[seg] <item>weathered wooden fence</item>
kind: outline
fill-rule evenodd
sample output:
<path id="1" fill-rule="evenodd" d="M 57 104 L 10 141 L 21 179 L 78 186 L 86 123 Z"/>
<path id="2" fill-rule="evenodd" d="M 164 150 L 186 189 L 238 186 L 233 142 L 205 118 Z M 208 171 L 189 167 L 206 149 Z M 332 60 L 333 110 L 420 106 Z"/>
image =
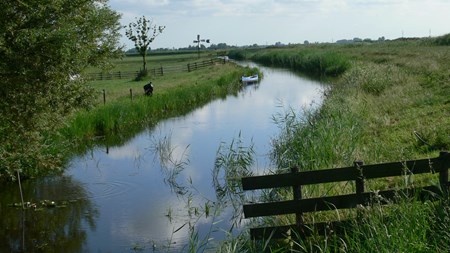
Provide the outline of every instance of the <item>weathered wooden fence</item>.
<path id="1" fill-rule="evenodd" d="M 168 66 L 164 67 L 162 66 L 148 69 L 148 75 L 159 76 L 172 73 L 189 72 L 208 67 L 217 63 L 226 63 L 226 59 L 215 58 L 210 59 L 181 65 L 173 66 Z M 85 75 L 88 80 L 101 80 L 124 79 L 132 79 L 136 78 L 140 71 L 117 71 L 115 72 L 107 72 L 89 73 Z"/>
<path id="2" fill-rule="evenodd" d="M 332 230 L 338 231 L 352 220 L 336 221 L 331 221 L 309 224 L 304 223 L 303 214 L 311 212 L 354 208 L 360 205 L 367 206 L 377 199 L 380 204 L 395 203 L 398 195 L 420 197 L 421 200 L 434 199 L 438 197 L 449 197 L 449 183 L 448 170 L 450 166 L 450 154 L 443 150 L 437 158 L 379 164 L 365 165 L 358 161 L 351 167 L 299 172 L 297 168 L 293 168 L 290 173 L 249 177 L 242 178 L 243 191 L 286 187 L 292 187 L 294 200 L 290 200 L 264 203 L 250 203 L 243 206 L 245 218 L 291 214 L 296 214 L 296 224 L 284 226 L 254 228 L 250 230 L 252 239 L 272 238 L 277 239 L 286 237 L 289 232 L 294 231 L 302 237 L 308 236 L 314 229 L 317 233 L 324 234 Z M 365 192 L 365 181 L 371 179 L 418 174 L 439 173 L 439 186 L 434 185 L 412 188 L 394 189 L 372 192 Z M 351 194 L 302 199 L 302 186 L 329 183 L 336 183 L 344 181 L 354 181 L 356 192 Z"/>
<path id="3" fill-rule="evenodd" d="M 104 80 L 123 79 L 132 79 L 136 78 L 139 73 L 139 71 L 119 71 L 115 72 L 104 72 L 92 73 L 88 73 L 84 76 L 89 80 Z"/>

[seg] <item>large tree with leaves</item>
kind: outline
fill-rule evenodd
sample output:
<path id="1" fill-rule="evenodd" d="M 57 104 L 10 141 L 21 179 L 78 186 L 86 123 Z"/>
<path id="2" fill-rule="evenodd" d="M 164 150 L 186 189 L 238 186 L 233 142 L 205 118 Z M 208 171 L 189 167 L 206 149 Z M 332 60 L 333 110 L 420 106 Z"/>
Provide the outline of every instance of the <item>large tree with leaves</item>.
<path id="1" fill-rule="evenodd" d="M 143 61 L 143 71 L 146 71 L 146 56 L 150 45 L 155 39 L 158 35 L 162 33 L 166 26 L 159 26 L 155 25 L 151 19 L 147 19 L 144 15 L 134 22 L 130 23 L 126 31 L 126 35 L 130 40 L 134 42 L 135 47 L 138 52 L 142 57 Z"/>
<path id="2" fill-rule="evenodd" d="M 0 174 L 0 181 L 6 178 L 14 178 L 16 169 L 20 169 L 27 175 L 39 174 L 41 168 L 52 169 L 60 167 L 59 151 L 48 142 L 49 133 L 53 132 L 62 122 L 63 117 L 77 108 L 89 106 L 92 93 L 84 83 L 82 78 L 71 80 L 71 76 L 78 76 L 87 66 L 105 64 L 109 58 L 119 54 L 118 44 L 120 25 L 120 15 L 108 7 L 106 0 L 12 0 L 1 2 L 0 7 Z"/>

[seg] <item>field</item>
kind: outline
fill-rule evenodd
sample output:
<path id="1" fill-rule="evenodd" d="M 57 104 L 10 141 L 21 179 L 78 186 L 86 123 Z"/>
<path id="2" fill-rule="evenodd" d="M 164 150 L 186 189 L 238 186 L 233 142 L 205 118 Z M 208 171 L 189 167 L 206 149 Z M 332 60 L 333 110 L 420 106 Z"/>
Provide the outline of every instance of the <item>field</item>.
<path id="1" fill-rule="evenodd" d="M 229 52 L 229 56 L 238 56 L 265 64 L 284 67 L 307 74 L 331 84 L 324 103 L 319 112 L 306 112 L 307 118 L 297 118 L 296 107 L 291 112 L 274 118 L 281 130 L 273 145 L 272 155 L 274 163 L 281 169 L 295 164 L 304 170 L 313 170 L 351 165 L 354 160 L 363 160 L 365 164 L 418 159 L 438 156 L 439 151 L 450 149 L 450 50 L 448 46 L 438 46 L 427 40 L 345 45 L 314 45 Z M 305 240 L 297 238 L 290 242 L 257 242 L 249 240 L 249 235 L 245 232 L 222 243 L 219 250 L 226 252 L 284 251 L 292 248 L 299 251 L 342 252 L 446 252 L 450 244 L 449 225 L 449 207 L 444 203 L 416 202 L 411 199 L 404 199 L 398 204 L 385 209 L 377 205 L 361 210 L 364 214 L 362 223 L 352 225 L 344 236 L 314 236 Z M 210 91 L 203 93 L 201 88 L 188 94 L 186 87 L 196 87 L 201 83 L 230 83 L 243 72 L 229 65 L 212 67 L 211 72 L 222 73 L 228 77 L 217 80 L 203 71 L 154 77 L 138 82 L 129 80 L 97 81 L 89 82 L 99 93 L 96 109 L 88 114 L 83 113 L 74 118 L 72 133 L 85 139 L 91 139 L 97 136 L 127 136 L 122 129 L 130 129 L 127 124 L 142 127 L 142 123 L 150 124 L 175 113 L 183 113 L 181 107 L 176 106 L 186 99 L 169 101 L 166 93 L 178 97 L 189 98 L 194 107 L 209 100 Z M 373 181 L 366 186 L 368 191 L 390 187 L 418 186 L 423 183 L 436 182 L 436 176 L 395 178 Z M 160 56 L 148 59 L 155 60 L 149 67 L 165 64 L 184 64 L 197 58 L 195 54 L 181 57 L 174 61 L 175 56 Z M 347 184 L 338 187 L 312 188 L 306 191 L 306 196 L 320 196 L 326 193 L 335 194 L 351 191 L 351 185 Z M 155 86 L 155 96 L 149 100 L 162 101 L 149 105 L 147 97 L 143 96 L 142 86 L 151 79 Z M 117 69 L 132 69 L 140 66 L 140 57 L 131 57 L 119 62 Z M 266 221 L 280 224 L 292 223 L 292 216 Z M 337 214 L 324 213 L 317 216 L 305 216 L 308 220 L 323 219 Z M 102 90 L 106 90 L 106 106 L 102 105 Z M 88 128 L 82 127 L 83 122 L 92 122 Z M 170 109 L 158 117 L 161 108 Z M 150 113 L 151 117 L 144 116 L 154 108 L 160 108 Z M 130 89 L 133 89 L 133 102 L 130 97 Z M 353 215 L 345 212 L 340 216 Z M 120 138 L 111 142 L 121 142 Z M 127 120 L 117 122 L 118 118 Z"/>
<path id="2" fill-rule="evenodd" d="M 450 144 L 450 46 L 437 45 L 431 39 L 409 41 L 394 41 L 382 43 L 342 45 L 306 45 L 259 50 L 230 52 L 234 55 L 271 65 L 285 67 L 321 78 L 332 84 L 326 95 L 325 102 L 318 112 L 307 112 L 307 118 L 297 118 L 297 111 L 302 108 L 293 108 L 291 112 L 276 118 L 281 130 L 273 145 L 272 155 L 277 168 L 287 168 L 296 164 L 302 171 L 351 166 L 354 160 L 362 160 L 367 164 L 418 159 L 438 156 L 440 150 L 449 150 Z M 314 236 L 306 240 L 298 238 L 286 245 L 270 242 L 249 242 L 243 247 L 255 252 L 268 249 L 282 251 L 292 246 L 302 252 L 447 252 L 450 246 L 449 223 L 449 207 L 445 203 L 415 202 L 411 199 L 404 199 L 401 203 L 385 209 L 376 204 L 364 210 L 364 222 L 349 227 L 344 236 Z M 378 180 L 370 184 L 367 190 L 374 190 L 397 186 L 417 186 L 423 182 L 436 183 L 436 177 L 405 177 L 396 179 Z M 351 183 L 331 188 L 307 188 L 304 197 L 319 196 L 336 193 L 345 193 Z M 269 223 L 292 223 L 292 217 L 265 221 Z M 306 217 L 312 221 L 324 217 L 319 215 Z M 347 214 L 325 214 L 343 218 Z M 242 241 L 234 239 L 230 244 L 236 245 Z"/>

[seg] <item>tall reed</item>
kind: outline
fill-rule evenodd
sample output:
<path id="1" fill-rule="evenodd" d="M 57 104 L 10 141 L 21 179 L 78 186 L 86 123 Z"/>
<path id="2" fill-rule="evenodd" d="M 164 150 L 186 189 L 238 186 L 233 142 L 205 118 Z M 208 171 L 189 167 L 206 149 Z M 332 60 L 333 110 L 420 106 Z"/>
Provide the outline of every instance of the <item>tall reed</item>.
<path id="1" fill-rule="evenodd" d="M 335 77 L 344 73 L 350 66 L 350 61 L 346 56 L 333 51 L 323 50 L 313 50 L 306 49 L 302 50 L 292 51 L 274 50 L 260 51 L 249 56 L 251 60 L 268 65 L 289 68 L 296 71 L 300 71 L 306 74 L 316 76 Z"/>

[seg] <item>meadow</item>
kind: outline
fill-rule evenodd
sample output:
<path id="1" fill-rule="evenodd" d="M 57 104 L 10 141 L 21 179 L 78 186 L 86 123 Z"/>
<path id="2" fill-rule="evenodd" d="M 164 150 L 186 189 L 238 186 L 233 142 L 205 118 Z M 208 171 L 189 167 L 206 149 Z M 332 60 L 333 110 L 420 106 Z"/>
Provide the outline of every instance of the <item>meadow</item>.
<path id="1" fill-rule="evenodd" d="M 362 43 L 346 45 L 327 44 L 305 45 L 247 51 L 233 51 L 231 55 L 275 66 L 284 67 L 320 78 L 331 84 L 330 89 L 325 94 L 325 100 L 319 111 L 307 111 L 304 118 L 299 117 L 301 108 L 295 108 L 283 115 L 275 115 L 274 120 L 282 130 L 273 143 L 272 157 L 280 172 L 296 164 L 301 170 L 315 170 L 351 166 L 354 160 L 361 160 L 368 164 L 436 157 L 440 150 L 448 150 L 450 146 L 450 48 L 443 38 L 428 39 L 401 40 L 378 43 Z M 224 249 L 237 248 L 251 252 L 271 251 L 280 252 L 291 250 L 302 252 L 447 252 L 450 246 L 450 209 L 447 201 L 417 203 L 414 199 L 403 198 L 399 204 L 383 207 L 375 202 L 372 206 L 363 209 L 363 221 L 347 227 L 343 235 L 313 236 L 307 239 L 297 238 L 293 234 L 291 243 L 276 241 L 250 241 L 247 234 L 224 243 Z M 405 177 L 371 181 L 366 190 L 378 190 L 390 187 L 419 186 L 424 183 L 438 184 L 437 176 Z M 343 184 L 332 187 L 306 188 L 304 197 L 320 196 L 351 191 L 353 184 Z M 346 218 L 350 213 L 331 213 L 305 217 L 311 221 L 335 217 Z M 292 216 L 264 220 L 266 224 L 293 224 Z M 292 197 L 289 192 L 283 191 L 276 196 Z M 273 193 L 262 196 L 270 199 Z"/>

